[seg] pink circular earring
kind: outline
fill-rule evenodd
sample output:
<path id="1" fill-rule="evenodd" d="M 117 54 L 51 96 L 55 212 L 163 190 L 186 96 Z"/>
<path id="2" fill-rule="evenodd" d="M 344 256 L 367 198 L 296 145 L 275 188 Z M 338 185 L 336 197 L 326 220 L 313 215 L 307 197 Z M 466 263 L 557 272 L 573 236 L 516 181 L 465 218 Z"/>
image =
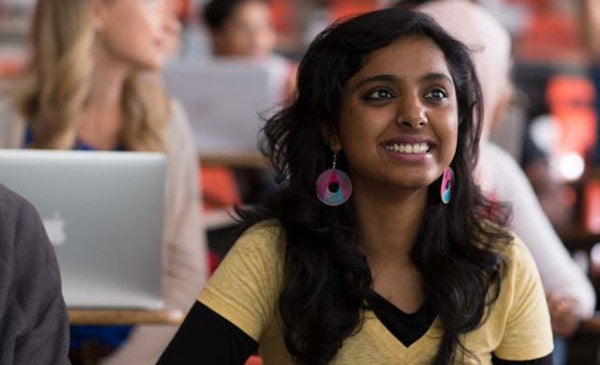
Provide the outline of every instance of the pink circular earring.
<path id="1" fill-rule="evenodd" d="M 447 204 L 451 201 L 453 187 L 454 181 L 454 173 L 452 168 L 448 167 L 444 172 L 442 176 L 442 181 L 440 190 L 440 194 L 442 203 Z"/>
<path id="2" fill-rule="evenodd" d="M 338 206 L 346 202 L 350 198 L 352 191 L 352 184 L 347 174 L 340 170 L 336 169 L 337 157 L 337 152 L 334 152 L 333 157 L 333 163 L 332 168 L 324 171 L 319 175 L 316 181 L 316 195 L 321 202 L 329 206 Z"/>

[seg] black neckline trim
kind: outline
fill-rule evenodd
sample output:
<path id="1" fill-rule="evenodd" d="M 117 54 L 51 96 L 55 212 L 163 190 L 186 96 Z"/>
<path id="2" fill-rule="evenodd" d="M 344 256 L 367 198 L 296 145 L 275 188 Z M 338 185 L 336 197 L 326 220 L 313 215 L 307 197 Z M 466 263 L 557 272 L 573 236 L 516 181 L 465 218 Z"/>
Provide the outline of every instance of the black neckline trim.
<path id="1" fill-rule="evenodd" d="M 428 331 L 436 317 L 435 313 L 429 302 L 425 301 L 419 310 L 414 313 L 406 313 L 393 304 L 375 291 L 371 291 L 367 301 L 371 309 L 377 317 L 382 323 L 404 346 L 408 347 L 418 340 Z"/>

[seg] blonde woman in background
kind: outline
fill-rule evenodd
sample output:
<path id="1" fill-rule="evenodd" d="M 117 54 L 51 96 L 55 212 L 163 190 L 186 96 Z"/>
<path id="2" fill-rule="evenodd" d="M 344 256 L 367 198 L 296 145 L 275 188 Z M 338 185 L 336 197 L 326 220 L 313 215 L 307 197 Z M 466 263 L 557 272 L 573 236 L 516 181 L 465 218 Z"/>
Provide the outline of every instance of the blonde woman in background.
<path id="1" fill-rule="evenodd" d="M 149 151 L 160 151 L 166 153 L 168 160 L 165 239 L 167 258 L 163 273 L 164 297 L 167 307 L 188 310 L 206 279 L 205 248 L 199 213 L 199 192 L 196 178 L 197 160 L 186 116 L 180 105 L 169 98 L 157 75 L 171 51 L 180 27 L 167 0 L 45 0 L 38 2 L 33 19 L 31 57 L 24 83 L 13 103 L 7 103 L 0 110 L 0 146 L 14 148 Z M 176 330 L 173 326 L 138 326 L 131 331 L 121 328 L 109 333 L 100 333 L 100 328 L 72 328 L 72 341 L 76 330 L 90 330 L 103 339 L 108 349 L 119 348 L 105 361 L 109 363 L 130 364 L 154 363 Z"/>

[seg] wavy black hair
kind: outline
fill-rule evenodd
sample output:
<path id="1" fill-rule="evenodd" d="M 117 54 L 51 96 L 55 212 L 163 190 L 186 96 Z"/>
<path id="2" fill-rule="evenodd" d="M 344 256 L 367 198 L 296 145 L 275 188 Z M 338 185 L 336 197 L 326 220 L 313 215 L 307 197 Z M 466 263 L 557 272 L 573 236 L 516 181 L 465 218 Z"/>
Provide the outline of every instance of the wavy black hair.
<path id="1" fill-rule="evenodd" d="M 338 129 L 342 90 L 350 78 L 359 71 L 371 53 L 390 44 L 401 37 L 412 36 L 426 37 L 434 42 L 444 54 L 455 85 L 458 105 L 458 147 L 451 165 L 456 174 L 452 200 L 448 205 L 442 204 L 439 195 L 441 177 L 429 187 L 428 201 L 417 242 L 412 252 L 412 260 L 423 276 L 427 300 L 442 321 L 444 334 L 433 364 L 447 364 L 456 359 L 460 348 L 463 357 L 469 354 L 459 340 L 459 336 L 478 327 L 485 318 L 486 308 L 497 299 L 506 262 L 502 247 L 511 242 L 511 236 L 502 228 L 510 215 L 504 205 L 488 201 L 473 180 L 472 173 L 477 160 L 482 108 L 481 90 L 467 48 L 450 36 L 429 16 L 412 11 L 392 8 L 368 13 L 333 25 L 316 37 L 301 62 L 297 82 L 297 94 L 292 104 L 265 122 L 262 150 L 270 159 L 281 187 L 263 206 L 239 212 L 246 227 L 266 219 L 278 219 L 283 229 L 285 246 L 284 283 L 279 298 L 279 311 L 284 323 L 284 338 L 287 349 L 299 364 L 324 365 L 334 358 L 346 338 L 360 330 L 365 310 L 369 309 L 366 300 L 372 292 L 372 278 L 366 259 L 356 246 L 357 224 L 352 199 L 338 207 L 325 206 L 315 196 L 315 182 L 319 174 L 330 167 L 331 150 L 322 132 L 328 128 Z M 347 162 L 342 151 L 338 167 L 345 170 Z"/>

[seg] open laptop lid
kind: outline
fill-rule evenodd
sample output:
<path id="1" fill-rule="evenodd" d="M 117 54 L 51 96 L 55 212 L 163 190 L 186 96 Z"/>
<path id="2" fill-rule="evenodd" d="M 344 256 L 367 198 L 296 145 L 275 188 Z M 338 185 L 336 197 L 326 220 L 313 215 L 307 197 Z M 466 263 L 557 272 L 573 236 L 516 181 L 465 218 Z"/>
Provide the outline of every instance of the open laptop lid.
<path id="1" fill-rule="evenodd" d="M 170 93 L 182 103 L 187 111 L 194 134 L 197 149 L 200 153 L 209 154 L 228 152 L 238 152 L 257 151 L 257 136 L 264 123 L 262 117 L 267 117 L 275 111 L 280 93 L 276 80 L 277 76 L 275 70 L 282 67 L 276 62 L 253 62 L 240 60 L 212 59 L 208 61 L 179 61 L 168 64 L 163 73 L 166 85 Z"/>
<path id="2" fill-rule="evenodd" d="M 56 252 L 61 273 L 65 301 L 69 307 L 97 308 L 159 308 L 163 306 L 161 299 L 161 273 L 162 269 L 165 175 L 166 163 L 164 155 L 155 153 L 17 150 L 0 150 L 0 182 L 27 199 L 38 209 Z"/>

